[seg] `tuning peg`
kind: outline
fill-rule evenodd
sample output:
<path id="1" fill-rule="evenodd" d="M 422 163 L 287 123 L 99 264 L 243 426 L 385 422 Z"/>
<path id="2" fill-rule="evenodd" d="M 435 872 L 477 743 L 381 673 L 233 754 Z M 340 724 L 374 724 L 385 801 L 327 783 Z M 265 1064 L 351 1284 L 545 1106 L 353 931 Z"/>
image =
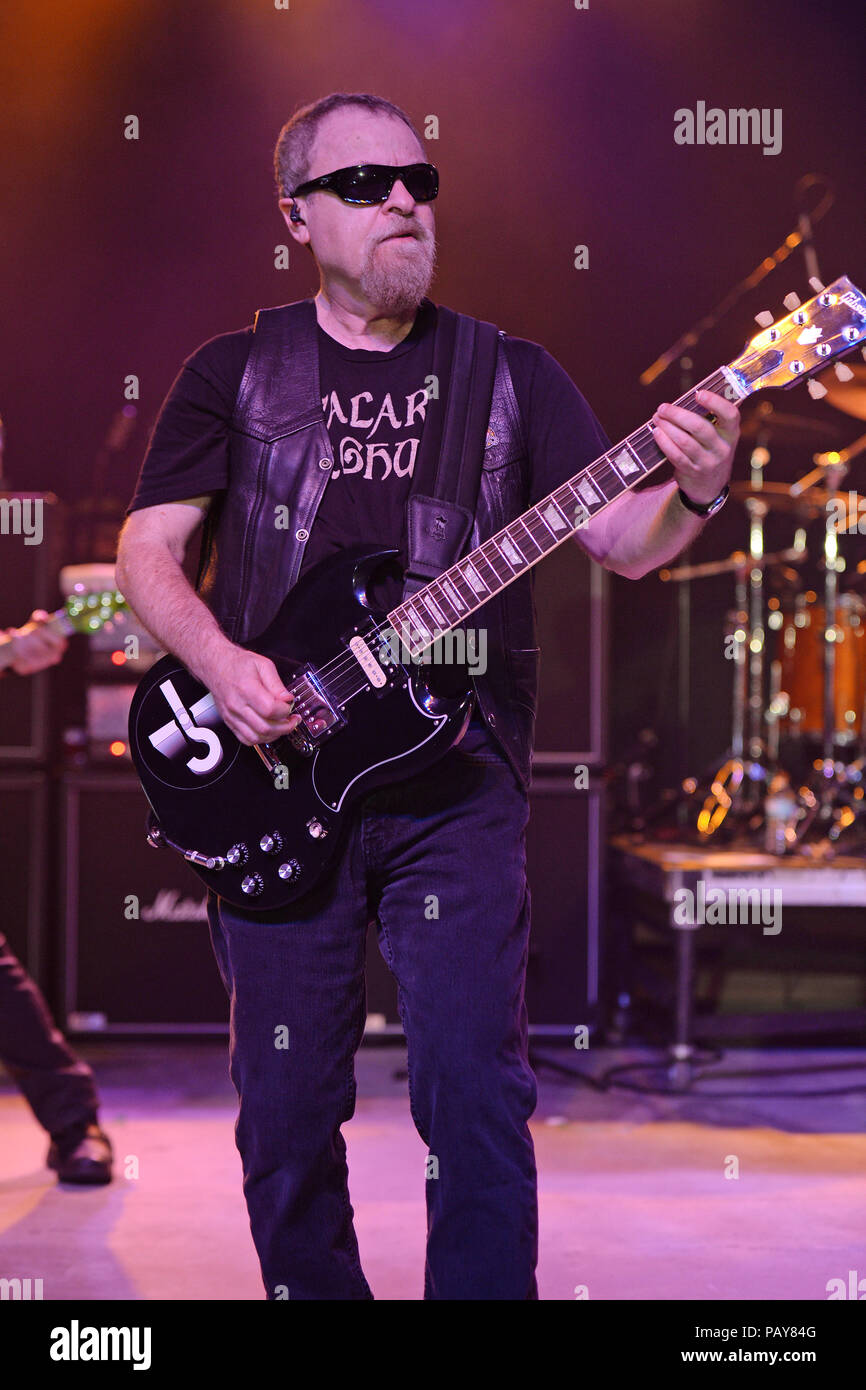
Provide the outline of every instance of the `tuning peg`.
<path id="1" fill-rule="evenodd" d="M 837 378 L 841 382 L 846 382 L 851 380 L 854 375 L 852 369 L 843 363 L 840 362 L 835 364 L 834 370 Z"/>
<path id="2" fill-rule="evenodd" d="M 811 287 L 816 294 L 822 292 L 826 286 L 816 277 L 814 276 L 809 278 L 809 283 Z"/>
<path id="3" fill-rule="evenodd" d="M 828 393 L 827 388 L 817 380 L 811 379 L 807 383 L 807 389 L 811 397 L 816 400 L 823 399 Z"/>
<path id="4" fill-rule="evenodd" d="M 755 315 L 755 320 L 758 325 L 763 328 L 769 327 L 774 321 L 774 317 L 771 311 L 767 310 L 764 310 Z"/>
<path id="5" fill-rule="evenodd" d="M 783 303 L 784 307 L 790 311 L 794 310 L 800 306 L 801 301 L 799 297 L 795 292 L 791 292 L 784 298 Z"/>

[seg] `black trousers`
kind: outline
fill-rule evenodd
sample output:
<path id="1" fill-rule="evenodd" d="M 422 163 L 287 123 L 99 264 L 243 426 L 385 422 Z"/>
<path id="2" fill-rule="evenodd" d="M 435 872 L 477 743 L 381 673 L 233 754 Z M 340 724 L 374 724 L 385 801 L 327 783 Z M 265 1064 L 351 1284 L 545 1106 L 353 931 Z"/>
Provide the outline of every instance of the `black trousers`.
<path id="1" fill-rule="evenodd" d="M 373 1296 L 361 1266 L 350 1198 L 343 1126 L 355 1108 L 354 1056 L 362 1037 L 365 1009 L 364 960 L 368 921 L 375 915 L 382 953 L 397 981 L 401 1016 L 408 1043 L 410 1113 L 428 1153 L 417 1155 L 417 1197 L 426 1201 L 428 1218 L 424 1297 L 429 1300 L 537 1300 L 537 1179 L 529 1121 L 538 1095 L 529 1060 L 524 988 L 530 923 L 524 840 L 530 802 L 508 765 L 477 722 L 458 747 L 420 775 L 369 794 L 360 805 L 335 874 L 282 913 L 246 914 L 209 892 L 208 913 L 215 953 L 231 1002 L 231 1074 L 241 1102 L 235 1134 L 243 1165 L 245 1197 L 268 1300 L 362 1300 Z M 274 1045 L 276 1030 L 283 1030 L 286 1047 Z"/>
<path id="2" fill-rule="evenodd" d="M 98 1099 L 93 1073 L 88 1065 L 74 1054 L 54 1022 L 41 991 L 11 950 L 6 938 L 0 932 L 0 1059 L 20 1089 L 40 1124 L 54 1138 L 69 1131 L 97 1123 Z"/>

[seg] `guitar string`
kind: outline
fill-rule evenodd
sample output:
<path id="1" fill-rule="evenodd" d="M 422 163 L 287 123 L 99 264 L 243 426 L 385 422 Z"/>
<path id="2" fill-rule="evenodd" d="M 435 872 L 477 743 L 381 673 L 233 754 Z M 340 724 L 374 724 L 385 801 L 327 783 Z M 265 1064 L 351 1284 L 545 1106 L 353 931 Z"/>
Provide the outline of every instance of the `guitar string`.
<path id="1" fill-rule="evenodd" d="M 360 685 L 356 685 L 351 680 L 345 689 L 338 689 L 336 683 L 343 674 L 351 674 L 357 678 L 355 667 L 361 665 L 353 654 L 340 654 L 322 667 L 316 669 L 314 673 L 317 678 L 329 677 L 328 686 L 328 695 L 332 696 L 337 701 L 348 698 L 360 692 L 368 682 L 363 680 Z M 620 444 L 616 445 L 607 453 L 600 456 L 578 474 L 574 478 L 582 478 L 591 473 L 597 466 L 606 464 L 612 469 L 611 458 L 633 438 L 637 443 L 637 438 L 643 431 L 649 431 L 649 438 L 640 442 L 643 447 L 648 443 L 653 443 L 652 433 L 648 425 L 644 424 L 625 438 Z M 720 385 L 724 377 L 723 369 L 717 369 L 697 385 L 693 387 L 674 403 L 691 409 L 691 405 L 685 403 L 690 402 L 696 405 L 694 398 L 696 390 L 707 389 L 707 385 L 716 379 L 720 379 L 716 384 Z M 472 554 L 481 554 L 498 579 L 502 579 L 495 566 L 485 552 L 485 547 L 491 544 L 496 538 L 492 537 L 476 549 Z M 535 511 L 551 498 L 556 498 L 557 494 L 563 492 L 567 487 L 574 491 L 574 479 L 569 479 L 546 498 L 528 510 Z M 649 460 L 643 460 L 636 446 L 633 449 L 646 472 L 642 472 L 641 476 L 645 476 L 662 462 L 664 461 L 664 454 L 651 465 Z M 535 563 L 544 558 L 557 546 L 547 550 L 543 550 L 534 560 L 526 563 L 520 573 L 524 573 L 531 569 Z M 610 498 L 606 498 L 600 507 L 596 508 L 593 515 L 598 513 L 624 491 L 630 490 L 628 484 L 624 489 Z M 375 622 L 367 637 L 374 635 L 378 636 L 382 630 L 380 624 Z M 497 535 L 502 534 L 515 524 L 524 520 L 522 516 L 507 524 Z M 501 588 L 490 595 L 486 602 L 507 586 L 507 579 L 511 577 L 520 577 L 517 571 L 503 582 Z M 407 607 L 419 596 L 415 595 L 412 599 L 401 603 L 394 611 L 399 611 L 400 608 Z M 455 568 L 471 559 L 473 555 L 469 554 L 450 568 Z M 431 587 L 448 574 L 448 570 L 431 582 Z M 534 543 L 538 544 L 528 526 L 525 526 Z M 709 413 L 698 408 L 691 413 Z M 291 683 L 287 688 L 292 689 Z M 614 476 L 618 476 L 614 469 Z M 598 480 L 594 480 L 599 487 Z M 403 665 L 402 661 L 398 663 L 399 665 Z M 639 478 L 633 481 L 639 482 Z M 500 561 L 503 556 L 499 555 Z M 461 621 L 458 616 L 457 622 Z M 453 630 L 449 628 L 445 631 Z M 306 678 L 301 676 L 301 680 Z"/>
<path id="2" fill-rule="evenodd" d="M 530 527 L 524 521 L 524 517 L 534 510 L 537 514 L 540 507 L 552 499 L 556 501 L 558 494 L 563 494 L 566 488 L 579 496 L 578 490 L 574 485 L 576 481 L 589 475 L 590 483 L 594 482 L 602 494 L 604 500 L 591 515 L 597 514 L 625 491 L 629 490 L 633 484 L 628 484 L 612 497 L 607 498 L 598 478 L 593 477 L 593 470 L 599 467 L 608 469 L 618 481 L 622 481 L 611 460 L 625 447 L 629 447 L 641 465 L 641 477 L 647 475 L 663 462 L 665 457 L 654 443 L 652 431 L 648 424 L 644 424 L 590 464 L 572 479 L 568 480 L 547 497 L 543 499 L 520 517 L 516 518 L 499 531 L 496 536 L 506 533 L 513 525 L 523 523 L 534 544 L 538 545 Z M 356 667 L 363 669 L 353 653 L 342 653 L 311 673 L 324 684 L 327 677 L 327 690 L 326 699 L 331 698 L 337 703 L 351 697 L 364 689 L 368 682 L 364 679 L 358 685 L 359 672 Z M 557 545 L 543 549 L 539 546 L 540 554 L 529 560 L 517 571 L 503 579 L 490 557 L 486 553 L 485 548 L 496 542 L 496 537 L 491 537 L 468 556 L 459 561 L 430 583 L 429 588 L 447 576 L 451 569 L 456 569 L 462 564 L 472 560 L 472 555 L 480 554 L 491 569 L 498 580 L 502 581 L 499 588 L 490 594 L 483 602 L 487 602 L 506 587 L 511 579 L 529 571 L 536 563 L 550 553 L 567 537 L 561 537 Z M 674 403 L 695 413 L 707 415 L 711 413 L 696 405 L 695 394 L 698 390 L 711 388 L 715 385 L 721 387 L 726 381 L 724 368 L 718 368 L 683 395 Z M 653 461 L 642 457 L 640 449 L 648 444 L 652 445 L 658 457 Z M 366 646 L 369 635 L 380 636 L 382 630 L 380 624 L 374 621 L 364 640 Z M 342 676 L 350 674 L 354 677 L 344 688 L 338 684 Z M 417 593 L 411 600 L 402 602 L 394 611 L 409 607 L 418 597 Z M 289 690 L 296 689 L 305 676 L 298 681 L 293 681 L 288 685 Z M 501 552 L 495 551 L 500 561 L 504 558 Z M 453 626 L 457 626 L 460 620 L 459 615 Z M 449 603 L 452 608 L 454 603 L 449 599 Z M 641 478 L 635 478 L 634 483 L 638 482 Z M 476 611 L 480 604 L 470 611 Z M 288 737 L 282 734 L 279 738 Z M 646 438 L 639 438 L 645 434 Z"/>
<path id="3" fill-rule="evenodd" d="M 641 443 L 654 443 L 651 428 L 645 424 L 630 434 L 622 441 L 589 465 L 572 479 L 568 481 L 525 513 L 520 517 L 516 518 L 500 531 L 497 535 L 505 534 L 513 525 L 523 523 L 534 544 L 538 544 L 529 526 L 524 521 L 524 517 L 531 511 L 538 512 L 539 507 L 549 500 L 556 499 L 558 493 L 563 492 L 565 488 L 570 488 L 574 493 L 578 490 L 573 486 L 575 479 L 590 476 L 590 483 L 594 482 L 602 493 L 603 503 L 590 515 L 594 515 L 602 510 L 625 491 L 635 484 L 627 484 L 625 488 L 610 498 L 605 497 L 604 490 L 600 485 L 599 481 L 592 476 L 592 470 L 599 465 L 607 465 L 614 477 L 620 478 L 613 465 L 612 460 L 623 447 L 631 447 L 631 451 L 636 455 L 642 466 L 642 477 L 652 471 L 664 461 L 665 456 L 655 447 L 660 456 L 653 464 L 642 458 L 637 443 L 637 437 L 644 431 L 649 431 L 649 439 Z M 714 385 L 721 389 L 728 379 L 724 373 L 731 368 L 718 368 L 676 400 L 675 404 L 689 410 L 693 413 L 707 415 L 711 413 L 698 406 L 695 399 L 696 392 L 701 389 L 713 389 Z M 316 677 L 332 676 L 335 681 L 345 672 L 351 671 L 355 674 L 353 667 L 357 660 L 353 655 L 345 655 L 342 654 L 315 672 Z M 456 569 L 459 565 L 472 560 L 472 555 L 480 553 L 498 579 L 502 578 L 498 573 L 497 568 L 486 554 L 484 547 L 496 542 L 496 537 L 492 537 L 468 556 L 464 557 L 425 587 L 432 588 L 434 584 L 446 577 L 451 569 Z M 539 555 L 527 561 L 520 571 L 516 571 L 511 575 L 506 577 L 498 589 L 489 595 L 483 602 L 486 602 L 504 589 L 512 579 L 529 570 L 540 560 L 558 546 L 540 549 Z M 334 693 L 336 699 L 345 698 L 351 693 L 357 693 L 364 688 L 367 682 L 363 682 L 353 689 L 352 683 L 343 691 L 338 694 Z M 401 603 L 394 611 L 410 606 L 418 598 L 417 593 L 410 601 Z M 381 630 L 378 624 L 374 624 L 372 631 L 378 636 Z M 452 626 L 457 626 L 460 620 L 460 616 Z M 635 446 L 630 446 L 630 440 L 635 440 Z M 638 482 L 641 478 L 635 478 L 634 483 Z M 753 393 L 746 391 L 745 396 Z M 562 536 L 559 543 L 566 538 Z M 453 608 L 453 604 L 449 599 L 449 603 Z M 479 603 L 472 611 L 476 611 Z M 453 629 L 449 627 L 446 632 Z M 517 545 L 518 553 L 521 553 Z M 503 558 L 500 553 L 499 559 Z M 433 645 L 428 642 L 427 646 Z"/>

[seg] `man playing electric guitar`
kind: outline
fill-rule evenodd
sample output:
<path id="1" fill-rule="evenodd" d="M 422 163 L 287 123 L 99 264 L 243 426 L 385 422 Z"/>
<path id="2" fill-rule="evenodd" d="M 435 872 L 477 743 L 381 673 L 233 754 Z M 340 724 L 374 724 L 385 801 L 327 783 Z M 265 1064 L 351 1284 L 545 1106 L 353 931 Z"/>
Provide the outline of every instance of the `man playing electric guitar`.
<path id="1" fill-rule="evenodd" d="M 478 702 L 464 738 L 427 771 L 365 796 L 334 874 L 281 912 L 249 913 L 208 892 L 213 948 L 231 1001 L 231 1072 L 241 1102 L 236 1133 L 253 1236 L 269 1299 L 370 1299 L 354 1233 L 341 1126 L 355 1110 L 354 1055 L 363 1033 L 365 933 L 371 918 L 396 981 L 408 1044 L 410 1112 L 429 1153 L 427 1172 L 428 1235 L 424 1293 L 430 1299 L 536 1299 L 537 1173 L 528 1123 L 536 1102 L 536 1083 L 528 1061 L 524 984 L 530 924 L 524 850 L 537 660 L 528 577 L 488 604 L 489 670 L 475 679 Z M 275 156 L 280 208 L 294 243 L 312 253 L 319 271 L 312 344 L 270 359 L 260 330 L 222 334 L 189 357 L 162 407 L 118 549 L 117 581 L 139 618 L 212 694 L 222 721 L 246 745 L 269 743 L 299 725 L 274 662 L 239 644 L 256 636 L 284 599 L 272 565 L 274 515 L 261 500 L 286 503 L 278 560 L 295 582 L 317 563 L 365 540 L 397 549 L 421 433 L 448 398 L 449 382 L 431 383 L 436 307 L 426 296 L 434 272 L 436 172 L 409 117 L 381 98 L 336 94 L 295 113 L 281 132 Z M 509 408 L 488 435 L 476 519 L 483 540 L 601 454 L 610 444 L 582 396 L 559 365 L 539 345 L 502 335 L 496 389 Z M 724 498 L 740 424 L 737 408 L 707 391 L 698 400 L 711 418 L 662 404 L 653 420 L 656 440 L 673 465 L 675 479 L 622 497 L 575 533 L 595 561 L 634 580 L 675 557 Z M 200 598 L 180 567 L 192 535 L 205 518 L 213 541 Z M 296 420 L 286 402 L 303 374 L 317 407 Z M 264 434 L 244 412 L 253 397 Z"/>

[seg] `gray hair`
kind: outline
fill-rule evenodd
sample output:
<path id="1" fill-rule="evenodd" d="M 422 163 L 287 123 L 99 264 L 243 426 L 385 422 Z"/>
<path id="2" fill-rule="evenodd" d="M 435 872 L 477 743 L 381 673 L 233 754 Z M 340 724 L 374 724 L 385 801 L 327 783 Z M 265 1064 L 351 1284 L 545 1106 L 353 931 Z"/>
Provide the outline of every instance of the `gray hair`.
<path id="1" fill-rule="evenodd" d="M 280 131 L 274 154 L 274 171 L 280 197 L 289 197 L 293 190 L 308 178 L 310 156 L 319 124 L 331 112 L 347 106 L 354 105 L 375 113 L 382 113 L 402 120 L 415 136 L 423 149 L 423 139 L 406 113 L 400 108 L 384 98 L 370 94 L 336 92 L 296 110 Z"/>

